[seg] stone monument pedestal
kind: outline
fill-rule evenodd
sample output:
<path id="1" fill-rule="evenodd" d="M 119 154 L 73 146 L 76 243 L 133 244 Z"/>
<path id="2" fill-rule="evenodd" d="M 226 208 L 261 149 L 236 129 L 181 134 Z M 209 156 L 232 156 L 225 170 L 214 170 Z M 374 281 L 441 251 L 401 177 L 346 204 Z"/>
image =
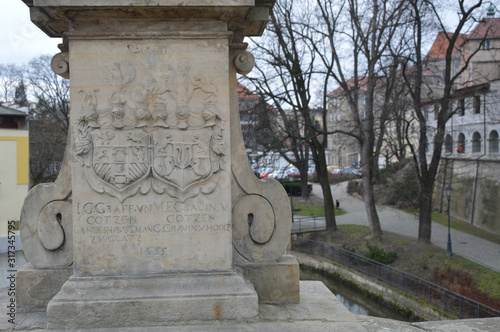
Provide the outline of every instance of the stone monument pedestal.
<path id="1" fill-rule="evenodd" d="M 88 0 L 26 0 L 34 23 L 50 36 L 64 37 L 60 52 L 51 62 L 53 71 L 70 80 L 71 118 L 65 161 L 56 183 L 34 187 L 24 203 L 20 230 L 26 257 L 35 267 L 33 280 L 44 280 L 43 269 L 50 269 L 52 276 L 70 268 L 73 274 L 47 305 L 48 328 L 128 327 L 179 324 L 184 322 L 221 320 L 248 321 L 258 317 L 258 302 L 280 304 L 299 301 L 298 265 L 293 258 L 284 256 L 291 231 L 291 211 L 285 190 L 277 181 L 261 181 L 252 174 L 243 142 L 239 120 L 236 73 L 246 74 L 253 68 L 254 58 L 247 50 L 242 38 L 262 34 L 274 1 L 263 0 L 187 0 L 180 3 L 168 0 Z M 41 303 L 25 303 L 27 308 L 44 306 L 48 296 Z"/>
<path id="2" fill-rule="evenodd" d="M 295 257 L 290 255 L 284 255 L 276 262 L 254 262 L 238 264 L 243 272 L 243 276 L 249 280 L 254 286 L 259 298 L 259 303 L 273 304 L 292 303 L 297 303 L 300 301 L 299 290 L 299 284 L 300 272 L 299 265 Z"/>
<path id="3" fill-rule="evenodd" d="M 67 281 L 69 277 L 73 275 L 73 269 L 68 267 L 56 269 L 53 268 L 41 269 L 36 268 L 33 264 L 29 263 L 21 267 L 16 274 L 16 283 L 17 291 L 16 295 L 17 309 L 23 312 L 30 312 L 45 311 L 48 303 L 60 290 L 63 284 Z"/>
<path id="4" fill-rule="evenodd" d="M 48 329 L 71 329 L 109 327 L 142 327 L 168 325 L 185 322 L 220 320 L 231 320 L 246 321 L 256 318 L 258 314 L 257 296 L 251 283 L 245 282 L 243 278 L 234 273 L 186 273 L 182 274 L 141 276 L 71 277 L 64 285 L 61 290 L 50 302 L 47 309 Z"/>

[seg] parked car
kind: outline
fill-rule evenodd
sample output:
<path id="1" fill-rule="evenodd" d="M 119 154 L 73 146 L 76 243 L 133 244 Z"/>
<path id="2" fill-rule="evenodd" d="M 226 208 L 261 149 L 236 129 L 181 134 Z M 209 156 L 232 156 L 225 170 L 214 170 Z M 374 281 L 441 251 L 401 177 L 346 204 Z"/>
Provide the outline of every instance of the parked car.
<path id="1" fill-rule="evenodd" d="M 297 168 L 293 166 L 289 169 L 288 173 L 288 177 L 299 178 L 300 178 L 300 173 L 298 169 L 299 168 Z"/>
<path id="2" fill-rule="evenodd" d="M 275 170 L 268 175 L 269 178 L 278 179 L 280 179 L 284 170 L 281 168 L 277 170 Z"/>
<path id="3" fill-rule="evenodd" d="M 308 170 L 308 174 L 309 176 L 313 176 L 316 175 L 316 171 L 315 167 L 309 167 Z"/>
<path id="4" fill-rule="evenodd" d="M 273 168 L 267 167 L 260 171 L 260 178 L 264 178 L 268 177 L 271 172 L 273 172 Z"/>
<path id="5" fill-rule="evenodd" d="M 342 174 L 350 174 L 355 175 L 360 177 L 362 176 L 361 169 L 360 169 L 353 167 L 344 167 L 346 168 L 342 168 L 340 172 Z"/>
<path id="6" fill-rule="evenodd" d="M 299 178 L 300 178 L 300 173 L 296 167 L 292 165 L 288 165 L 290 166 L 283 167 L 270 173 L 269 176 L 270 178 L 279 179 L 285 179 L 290 177 Z"/>
<path id="7" fill-rule="evenodd" d="M 337 166 L 327 166 L 328 173 L 329 172 L 333 174 L 338 174 L 342 168 L 343 167 Z"/>

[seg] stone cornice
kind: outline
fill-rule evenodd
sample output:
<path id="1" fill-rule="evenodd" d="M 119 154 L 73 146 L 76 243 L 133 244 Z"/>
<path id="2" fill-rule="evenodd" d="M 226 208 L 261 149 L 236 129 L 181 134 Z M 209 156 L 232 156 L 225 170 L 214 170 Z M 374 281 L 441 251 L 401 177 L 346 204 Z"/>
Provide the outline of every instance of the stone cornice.
<path id="1" fill-rule="evenodd" d="M 123 27 L 136 22 L 141 24 L 147 21 L 153 23 L 143 28 L 150 31 L 183 30 L 179 22 L 184 24 L 187 28 L 195 22 L 218 22 L 224 25 L 224 30 L 234 32 L 234 42 L 241 42 L 245 36 L 260 36 L 265 28 L 274 0 L 206 0 L 202 1 L 188 0 L 184 1 L 160 0 L 153 1 L 141 0 L 95 0 L 83 1 L 61 0 L 22 0 L 30 9 L 31 21 L 50 37 L 61 37 L 68 32 L 74 32 L 84 28 L 90 23 L 100 25 L 109 32 L 123 32 Z M 169 29 L 165 22 L 175 22 Z"/>

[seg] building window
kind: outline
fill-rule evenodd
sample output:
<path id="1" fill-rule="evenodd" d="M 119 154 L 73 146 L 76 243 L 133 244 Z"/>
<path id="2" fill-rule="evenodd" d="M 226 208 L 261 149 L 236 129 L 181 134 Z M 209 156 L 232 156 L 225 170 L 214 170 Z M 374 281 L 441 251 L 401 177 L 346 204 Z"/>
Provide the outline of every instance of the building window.
<path id="1" fill-rule="evenodd" d="M 360 94 L 360 103 L 361 105 L 365 105 L 366 103 L 366 95 L 362 94 L 361 96 Z"/>
<path id="2" fill-rule="evenodd" d="M 451 135 L 448 134 L 445 139 L 445 150 L 446 154 L 452 154 L 453 150 L 452 145 L 453 147 L 453 141 Z"/>
<path id="3" fill-rule="evenodd" d="M 472 139 L 472 153 L 477 153 L 481 152 L 481 136 L 478 132 L 474 132 Z"/>
<path id="4" fill-rule="evenodd" d="M 366 118 L 366 112 L 365 111 L 361 111 L 360 114 L 360 116 L 361 120 L 365 120 Z"/>
<path id="5" fill-rule="evenodd" d="M 485 50 L 490 50 L 491 48 L 491 40 L 484 40 L 482 43 L 482 49 Z"/>
<path id="6" fill-rule="evenodd" d="M 497 131 L 495 130 L 494 130 L 490 132 L 488 140 L 489 146 L 489 153 L 498 153 L 499 151 L 499 140 L 498 142 L 499 135 Z"/>
<path id="7" fill-rule="evenodd" d="M 460 133 L 458 137 L 458 140 L 457 153 L 465 153 L 465 135 L 462 133 Z"/>
<path id="8" fill-rule="evenodd" d="M 474 114 L 480 114 L 481 105 L 481 101 L 480 96 L 474 96 L 473 104 L 474 108 Z"/>
<path id="9" fill-rule="evenodd" d="M 458 102 L 457 112 L 459 116 L 464 116 L 465 114 L 465 99 L 460 99 Z"/>

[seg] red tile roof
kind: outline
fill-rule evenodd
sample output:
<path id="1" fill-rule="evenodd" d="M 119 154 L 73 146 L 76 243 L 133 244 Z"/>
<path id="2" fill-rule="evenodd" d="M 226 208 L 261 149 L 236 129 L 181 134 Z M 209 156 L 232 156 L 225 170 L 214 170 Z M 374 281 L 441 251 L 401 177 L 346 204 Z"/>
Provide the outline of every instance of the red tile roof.
<path id="1" fill-rule="evenodd" d="M 366 77 L 358 77 L 358 84 L 359 86 L 358 91 L 361 91 L 366 92 L 367 90 L 368 77 L 364 76 Z M 347 87 L 348 85 L 349 90 L 353 90 L 353 89 L 355 85 L 355 81 L 354 77 L 351 77 L 347 82 Z M 376 87 L 378 88 L 384 85 L 386 80 L 385 81 L 385 77 L 378 77 L 376 83 Z M 341 86 L 328 94 L 328 96 L 331 96 L 336 94 L 340 94 L 344 92 L 344 90 Z"/>
<path id="2" fill-rule="evenodd" d="M 368 78 L 366 77 L 358 77 L 359 90 L 357 91 L 366 91 L 367 89 L 367 82 Z M 347 81 L 347 85 L 350 91 L 354 88 L 355 84 L 355 77 L 353 76 Z M 332 95 L 339 94 L 344 92 L 344 90 L 342 87 L 338 87 L 338 88 L 328 94 L 329 96 Z"/>
<path id="3" fill-rule="evenodd" d="M 238 82 L 237 85 L 237 86 L 238 99 L 250 99 L 257 100 L 259 99 L 258 95 L 257 95 L 252 92 L 247 88 L 245 86 Z"/>
<path id="4" fill-rule="evenodd" d="M 443 32 L 439 32 L 432 46 L 427 55 L 426 60 L 431 60 L 444 59 L 446 56 L 446 52 L 449 44 L 449 40 L 454 35 L 451 33 L 447 33 Z M 458 37 L 455 45 L 457 46 L 462 44 L 466 40 L 467 36 L 466 34 L 460 34 Z M 456 46 L 452 53 L 452 57 L 456 57 L 459 52 Z"/>
<path id="5" fill-rule="evenodd" d="M 468 38 L 471 39 L 481 39 L 485 37 L 496 38 L 500 38 L 500 18 L 485 18 L 479 22 L 470 34 Z"/>

